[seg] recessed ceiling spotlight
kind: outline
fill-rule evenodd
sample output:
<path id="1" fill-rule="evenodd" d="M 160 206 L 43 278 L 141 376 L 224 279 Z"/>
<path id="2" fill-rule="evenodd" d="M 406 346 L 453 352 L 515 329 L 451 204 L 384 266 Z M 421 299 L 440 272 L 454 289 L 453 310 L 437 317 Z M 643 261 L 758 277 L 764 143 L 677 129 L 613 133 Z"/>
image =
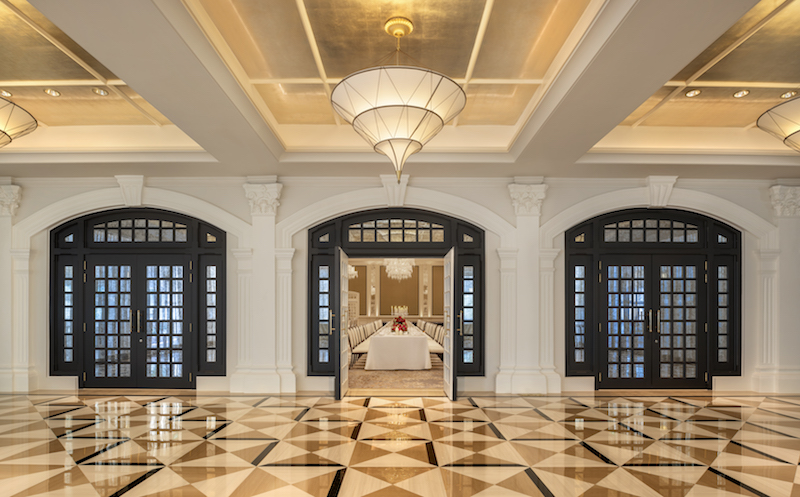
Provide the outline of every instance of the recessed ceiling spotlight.
<path id="1" fill-rule="evenodd" d="M 53 97 L 57 97 L 61 96 L 61 93 L 54 89 L 49 88 L 42 90 L 48 95 L 49 95 Z"/>
<path id="2" fill-rule="evenodd" d="M 742 90 L 735 92 L 732 96 L 735 98 L 741 98 L 748 95 L 751 92 L 748 90 Z"/>
<path id="3" fill-rule="evenodd" d="M 0 96 L 1 96 L 6 98 L 14 96 L 9 92 L 5 90 L 0 90 Z"/>
<path id="4" fill-rule="evenodd" d="M 698 96 L 701 92 L 701 90 L 699 89 L 694 89 L 687 91 L 685 94 L 685 96 L 690 98 Z"/>
<path id="5" fill-rule="evenodd" d="M 105 96 L 109 95 L 109 92 L 102 88 L 96 87 L 91 90 L 96 94 L 101 96 Z"/>
<path id="6" fill-rule="evenodd" d="M 797 91 L 789 91 L 784 93 L 779 97 L 783 99 L 788 99 L 793 97 L 797 95 Z"/>

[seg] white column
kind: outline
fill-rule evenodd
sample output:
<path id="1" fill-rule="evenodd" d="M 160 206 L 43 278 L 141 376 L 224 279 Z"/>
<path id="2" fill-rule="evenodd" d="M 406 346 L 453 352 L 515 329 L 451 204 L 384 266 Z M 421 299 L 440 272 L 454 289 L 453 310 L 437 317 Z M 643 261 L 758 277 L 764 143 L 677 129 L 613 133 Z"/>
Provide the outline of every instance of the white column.
<path id="1" fill-rule="evenodd" d="M 561 393 L 561 377 L 555 370 L 555 333 L 554 310 L 555 301 L 554 297 L 555 291 L 554 277 L 555 273 L 555 260 L 559 253 L 560 249 L 540 249 L 540 317 L 539 321 L 541 338 L 540 356 L 542 372 L 547 379 L 548 393 Z"/>
<path id="2" fill-rule="evenodd" d="M 242 249 L 231 249 L 237 264 L 236 270 L 237 272 L 237 299 L 238 303 L 237 312 L 238 329 L 237 340 L 237 368 L 245 367 L 249 367 L 250 363 L 250 357 L 249 352 L 250 348 L 251 324 L 250 320 L 251 304 L 251 284 L 253 268 L 252 266 L 253 250 L 249 248 Z"/>
<path id="3" fill-rule="evenodd" d="M 0 343 L 7 344 L 13 344 L 14 328 L 12 315 L 13 289 L 14 279 L 11 249 L 12 219 L 18 209 L 21 196 L 21 187 L 11 184 L 11 178 L 0 178 Z M 0 391 L 7 392 L 14 390 L 14 362 L 13 347 L 0 347 Z"/>
<path id="4" fill-rule="evenodd" d="M 516 337 L 517 329 L 516 325 L 517 309 L 517 249 L 497 249 L 500 260 L 500 357 L 499 371 L 496 377 L 495 392 L 499 394 L 508 394 L 512 392 L 512 382 L 514 370 L 516 363 Z"/>
<path id="5" fill-rule="evenodd" d="M 277 315 L 276 326 L 277 338 L 276 342 L 277 352 L 277 369 L 281 383 L 281 393 L 296 393 L 296 377 L 293 372 L 292 359 L 292 322 L 291 318 L 292 306 L 292 261 L 295 249 L 288 248 L 286 249 L 276 249 L 277 283 L 276 289 L 277 305 Z"/>
<path id="6" fill-rule="evenodd" d="M 268 393 L 279 393 L 281 389 L 281 378 L 277 371 L 276 298 L 275 217 L 279 202 L 282 185 L 276 182 L 277 177 L 248 178 L 248 183 L 243 185 L 251 209 L 253 232 L 252 276 L 250 280 L 250 294 L 249 330 L 242 329 L 241 337 L 247 345 L 247 351 L 244 352 L 245 364 L 238 367 L 231 379 L 231 390 L 239 392 Z"/>
<path id="7" fill-rule="evenodd" d="M 512 393 L 523 394 L 542 394 L 548 391 L 547 378 L 543 373 L 541 367 L 541 358 L 540 307 L 539 235 L 541 206 L 546 194 L 547 185 L 541 184 L 541 179 L 516 178 L 514 183 L 508 186 L 517 217 L 517 237 L 519 248 L 517 259 L 518 276 L 517 280 L 516 345 L 516 365 L 512 379 Z"/>
<path id="8" fill-rule="evenodd" d="M 13 260 L 13 308 L 12 312 L 13 334 L 10 344 L 13 352 L 13 369 L 12 373 L 13 383 L 13 391 L 25 392 L 31 389 L 35 373 L 30 365 L 29 354 L 29 345 L 30 335 L 28 310 L 29 292 L 29 265 L 30 249 L 12 249 L 11 253 Z"/>

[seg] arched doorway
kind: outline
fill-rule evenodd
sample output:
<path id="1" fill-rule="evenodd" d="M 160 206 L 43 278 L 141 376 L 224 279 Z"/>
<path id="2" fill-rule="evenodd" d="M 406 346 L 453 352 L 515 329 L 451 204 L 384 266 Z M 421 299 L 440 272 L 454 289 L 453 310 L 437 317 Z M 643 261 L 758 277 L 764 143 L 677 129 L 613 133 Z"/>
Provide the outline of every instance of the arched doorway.
<path id="1" fill-rule="evenodd" d="M 484 250 L 484 231 L 470 223 L 444 215 L 423 210 L 406 208 L 391 208 L 365 211 L 347 215 L 331 220 L 309 229 L 309 284 L 308 375 L 333 376 L 336 371 L 336 346 L 330 318 L 337 308 L 338 284 L 341 279 L 339 265 L 336 260 L 339 248 L 350 257 L 444 257 L 450 250 L 454 251 L 455 260 L 452 277 L 454 285 L 452 319 L 455 325 L 454 368 L 458 376 L 482 376 L 484 372 Z"/>
<path id="2" fill-rule="evenodd" d="M 741 233 L 723 222 L 695 213 L 669 209 L 631 209 L 602 215 L 577 225 L 566 232 L 566 360 L 568 376 L 594 376 L 596 388 L 687 388 L 710 387 L 713 375 L 739 375 L 741 370 Z"/>
<path id="3" fill-rule="evenodd" d="M 66 222 L 51 231 L 51 278 L 50 367 L 52 375 L 78 376 L 80 387 L 193 388 L 198 375 L 225 375 L 225 232 L 207 223 L 188 216 L 156 209 L 138 208 L 99 212 Z"/>

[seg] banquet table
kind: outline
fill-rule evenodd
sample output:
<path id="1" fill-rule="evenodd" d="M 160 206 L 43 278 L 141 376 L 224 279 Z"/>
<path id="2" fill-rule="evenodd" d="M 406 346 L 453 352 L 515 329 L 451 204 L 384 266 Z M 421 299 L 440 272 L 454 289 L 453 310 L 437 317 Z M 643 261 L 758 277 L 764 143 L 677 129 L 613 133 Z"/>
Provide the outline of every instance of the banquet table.
<path id="1" fill-rule="evenodd" d="M 396 335 L 391 333 L 391 321 L 371 337 L 365 366 L 365 370 L 414 370 L 431 369 L 430 353 L 427 335 L 417 328 L 409 323 L 407 335 Z"/>

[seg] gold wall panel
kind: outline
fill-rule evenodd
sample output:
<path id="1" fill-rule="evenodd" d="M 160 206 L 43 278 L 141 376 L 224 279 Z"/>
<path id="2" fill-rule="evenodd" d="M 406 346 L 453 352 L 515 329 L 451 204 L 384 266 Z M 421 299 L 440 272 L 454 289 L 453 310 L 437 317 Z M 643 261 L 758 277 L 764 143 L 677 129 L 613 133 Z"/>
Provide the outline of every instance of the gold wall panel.
<path id="1" fill-rule="evenodd" d="M 257 90 L 279 124 L 335 124 L 331 105 L 322 85 L 302 84 L 266 84 L 264 85 L 255 85 Z"/>
<path id="2" fill-rule="evenodd" d="M 723 127 L 743 127 L 753 124 L 762 113 L 782 101 L 778 96 L 789 89 L 752 89 L 749 95 L 740 99 L 736 99 L 731 96 L 738 89 L 734 88 L 702 88 L 702 92 L 699 96 L 692 98 L 681 96 L 675 97 L 652 114 L 643 124 L 649 126 Z"/>
<path id="3" fill-rule="evenodd" d="M 797 57 L 797 49 L 800 45 L 800 2 L 795 1 L 779 13 L 756 33 L 706 72 L 700 79 L 710 81 L 751 81 L 774 82 L 800 82 L 800 64 Z"/>
<path id="4" fill-rule="evenodd" d="M 57 87 L 62 95 L 56 98 L 46 95 L 43 91 L 45 87 L 22 87 L 14 89 L 12 100 L 32 114 L 39 121 L 49 126 L 102 125 L 151 125 L 153 123 L 126 101 L 112 93 L 104 97 L 93 94 L 91 87 Z"/>
<path id="5" fill-rule="evenodd" d="M 396 43 L 394 38 L 384 32 L 383 27 L 386 20 L 394 16 L 408 17 L 415 24 L 413 33 L 401 40 L 401 48 L 416 60 L 402 59 L 400 63 L 418 65 L 446 74 L 452 78 L 464 78 L 484 6 L 484 0 L 409 0 L 393 2 L 369 0 L 305 0 L 307 10 L 327 75 L 333 78 L 342 78 L 351 73 L 374 65 L 385 56 L 395 50 Z"/>
<path id="6" fill-rule="evenodd" d="M 495 2 L 473 76 L 477 78 L 516 78 L 542 79 L 588 4 L 590 0 L 572 0 L 568 1 L 548 0 L 500 0 Z"/>
<path id="7" fill-rule="evenodd" d="M 380 266 L 380 315 L 391 315 L 391 306 L 407 306 L 409 315 L 415 316 L 419 314 L 419 268 L 414 265 L 411 277 L 400 281 L 389 278 L 386 274 L 385 266 Z"/>
<path id="8" fill-rule="evenodd" d="M 362 266 L 356 265 L 355 268 L 358 274 L 357 278 L 350 279 L 348 283 L 348 290 L 356 292 L 359 294 L 359 315 L 363 316 L 367 315 L 367 305 L 368 301 L 367 288 L 367 280 L 366 276 L 367 266 Z M 357 317 L 351 315 L 351 319 Z"/>
<path id="9" fill-rule="evenodd" d="M 493 84 L 479 85 L 475 84 L 469 86 L 467 92 L 467 101 L 464 111 L 459 115 L 458 125 L 512 125 L 517 122 L 539 85 L 513 85 Z"/>
<path id="10" fill-rule="evenodd" d="M 319 77 L 310 47 L 301 20 L 295 0 L 271 0 L 267 2 L 260 0 L 202 0 L 201 4 L 211 18 L 249 77 L 253 79 Z"/>
<path id="11" fill-rule="evenodd" d="M 444 266 L 432 266 L 432 314 L 436 316 L 440 316 L 444 314 Z"/>

